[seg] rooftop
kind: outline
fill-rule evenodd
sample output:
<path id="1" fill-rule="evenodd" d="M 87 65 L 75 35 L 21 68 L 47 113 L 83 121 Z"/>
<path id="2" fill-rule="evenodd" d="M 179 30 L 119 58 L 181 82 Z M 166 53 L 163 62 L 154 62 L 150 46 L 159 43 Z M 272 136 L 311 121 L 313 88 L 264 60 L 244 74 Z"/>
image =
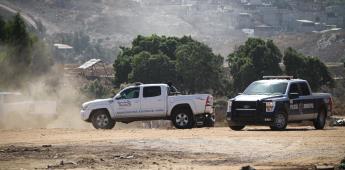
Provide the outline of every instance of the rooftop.
<path id="1" fill-rule="evenodd" d="M 296 20 L 297 22 L 308 23 L 314 23 L 314 22 L 309 20 L 305 20 L 301 19 L 303 20 Z"/>
<path id="2" fill-rule="evenodd" d="M 73 49 L 73 47 L 69 45 L 65 44 L 61 44 L 58 43 L 54 44 L 54 48 L 55 47 L 59 49 Z"/>
<path id="3" fill-rule="evenodd" d="M 100 62 L 102 62 L 101 59 L 90 59 L 90 60 L 86 62 L 77 68 L 82 69 L 87 69 Z"/>

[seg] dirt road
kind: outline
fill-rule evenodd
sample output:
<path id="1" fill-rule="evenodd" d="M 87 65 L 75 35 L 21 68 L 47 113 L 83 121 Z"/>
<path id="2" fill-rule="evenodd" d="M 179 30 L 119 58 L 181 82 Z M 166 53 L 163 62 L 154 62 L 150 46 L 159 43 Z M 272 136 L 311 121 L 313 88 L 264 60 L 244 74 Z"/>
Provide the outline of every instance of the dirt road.
<path id="1" fill-rule="evenodd" d="M 178 169 L 239 169 L 243 166 L 249 165 L 258 169 L 301 168 L 301 169 L 310 168 L 315 165 L 337 165 L 345 155 L 345 128 L 336 127 L 329 127 L 325 130 L 315 130 L 311 127 L 305 126 L 303 127 L 289 127 L 289 130 L 281 132 L 273 132 L 264 127 L 250 127 L 242 131 L 232 131 L 228 128 L 203 128 L 186 130 L 166 129 L 126 129 L 102 130 L 86 129 L 82 130 L 68 129 L 36 129 L 14 130 L 0 130 L 0 169 L 61 169 Z"/>

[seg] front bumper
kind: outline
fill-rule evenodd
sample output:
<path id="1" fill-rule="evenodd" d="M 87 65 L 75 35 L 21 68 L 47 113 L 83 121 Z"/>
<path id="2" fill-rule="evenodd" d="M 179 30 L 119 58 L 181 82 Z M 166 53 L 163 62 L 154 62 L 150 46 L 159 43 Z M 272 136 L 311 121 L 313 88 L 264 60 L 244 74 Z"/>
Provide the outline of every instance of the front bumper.
<path id="1" fill-rule="evenodd" d="M 205 113 L 203 114 L 199 114 L 194 116 L 194 120 L 197 126 L 199 126 L 207 124 L 214 124 L 215 122 L 215 114 L 211 113 Z"/>
<path id="2" fill-rule="evenodd" d="M 87 110 L 81 110 L 80 113 L 81 119 L 85 121 L 89 121 L 90 115 L 91 114 L 91 110 L 85 109 Z"/>
<path id="3" fill-rule="evenodd" d="M 238 113 L 233 114 L 230 112 L 228 112 L 226 118 L 227 122 L 228 120 L 229 126 L 230 124 L 243 125 L 270 125 L 273 123 L 274 119 L 274 114 L 273 112 L 271 113 L 264 112 L 260 113 L 253 113 L 252 115 L 248 114 Z"/>

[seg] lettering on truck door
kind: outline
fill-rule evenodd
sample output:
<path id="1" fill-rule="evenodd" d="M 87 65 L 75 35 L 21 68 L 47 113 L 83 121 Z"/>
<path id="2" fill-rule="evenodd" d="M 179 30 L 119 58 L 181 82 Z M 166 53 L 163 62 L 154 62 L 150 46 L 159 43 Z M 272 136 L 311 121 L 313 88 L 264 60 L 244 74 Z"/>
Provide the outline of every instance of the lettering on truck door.
<path id="1" fill-rule="evenodd" d="M 138 115 L 140 107 L 140 100 L 139 96 L 140 92 L 140 88 L 138 87 L 133 87 L 131 88 L 125 89 L 125 90 L 121 92 L 119 97 L 115 99 L 114 105 L 115 109 L 114 109 L 116 113 L 116 117 L 119 118 L 131 117 L 135 117 Z"/>
<path id="2" fill-rule="evenodd" d="M 294 99 L 289 99 L 289 112 L 288 119 L 291 120 L 302 120 L 303 116 L 303 103 L 301 97 L 299 96 L 298 98 Z M 288 94 L 293 93 L 298 93 L 300 95 L 301 93 L 297 83 L 291 83 L 289 89 Z"/>
<path id="3" fill-rule="evenodd" d="M 308 119 L 312 119 L 316 118 L 317 114 L 317 112 L 315 112 L 315 102 L 314 104 L 315 99 L 312 98 L 309 88 L 306 82 L 300 82 L 299 85 L 300 91 L 301 89 L 301 93 L 300 97 L 302 101 L 303 105 L 303 114 L 302 118 L 305 120 Z"/>

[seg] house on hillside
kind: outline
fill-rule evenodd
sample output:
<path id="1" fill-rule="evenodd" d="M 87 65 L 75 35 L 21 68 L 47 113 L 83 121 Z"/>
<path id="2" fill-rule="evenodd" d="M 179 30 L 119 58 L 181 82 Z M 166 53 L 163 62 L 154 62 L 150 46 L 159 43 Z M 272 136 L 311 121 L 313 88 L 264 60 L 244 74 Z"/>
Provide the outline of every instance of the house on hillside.
<path id="1" fill-rule="evenodd" d="M 237 28 L 241 29 L 246 28 L 254 28 L 254 21 L 251 14 L 247 13 L 239 13 L 237 16 Z"/>
<path id="2" fill-rule="evenodd" d="M 266 37 L 273 36 L 277 31 L 275 27 L 267 25 L 257 25 L 259 26 L 255 26 L 254 31 L 254 36 L 259 37 Z"/>
<path id="3" fill-rule="evenodd" d="M 295 16 L 294 16 L 292 11 L 288 9 L 278 9 L 277 7 L 269 6 L 262 6 L 257 8 L 257 15 L 256 13 L 257 20 L 258 20 L 265 25 L 271 26 L 276 28 L 280 30 L 284 30 L 291 31 L 295 25 L 294 25 L 295 20 Z"/>
<path id="4" fill-rule="evenodd" d="M 254 10 L 258 7 L 263 5 L 264 4 L 262 0 L 241 0 L 241 3 L 246 10 Z"/>
<path id="5" fill-rule="evenodd" d="M 330 6 L 326 7 L 326 14 L 327 20 L 326 18 L 326 23 L 330 25 L 337 25 L 339 27 L 345 28 L 345 5 L 337 5 L 333 6 Z"/>
<path id="6" fill-rule="evenodd" d="M 109 69 L 101 59 L 91 59 L 81 65 L 77 68 L 79 71 L 79 75 L 86 78 L 87 80 L 91 80 L 104 78 L 108 79 L 109 78 L 114 78 L 114 75 L 110 74 L 112 72 L 112 68 Z"/>
<path id="7" fill-rule="evenodd" d="M 302 19 L 300 20 L 296 20 L 297 24 L 296 31 L 301 32 L 309 32 L 316 31 L 316 23 L 312 21 L 308 20 L 304 20 Z"/>

